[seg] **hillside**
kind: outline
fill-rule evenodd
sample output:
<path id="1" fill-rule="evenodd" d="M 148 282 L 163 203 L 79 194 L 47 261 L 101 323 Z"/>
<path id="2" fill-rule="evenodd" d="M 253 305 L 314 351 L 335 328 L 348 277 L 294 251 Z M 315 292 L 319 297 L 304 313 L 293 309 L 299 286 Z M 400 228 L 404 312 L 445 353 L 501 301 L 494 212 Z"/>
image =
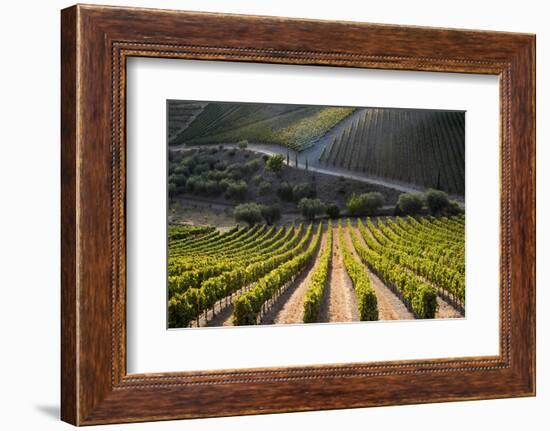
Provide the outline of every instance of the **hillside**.
<path id="1" fill-rule="evenodd" d="M 464 318 L 465 292 L 464 217 L 397 217 L 352 219 L 314 223 L 293 223 L 279 226 L 257 225 L 248 227 L 235 225 L 224 232 L 203 226 L 171 225 L 169 232 L 181 237 L 170 242 L 168 249 L 168 324 L 169 328 L 343 322 L 361 321 Z"/>
<path id="2" fill-rule="evenodd" d="M 170 143 L 180 131 L 188 127 L 189 125 L 203 109 L 206 104 L 203 102 L 188 102 L 184 101 L 170 100 L 167 104 L 169 122 L 168 127 L 168 138 Z"/>
<path id="3" fill-rule="evenodd" d="M 212 147 L 188 150 L 171 149 L 169 155 L 169 173 L 168 182 L 171 201 L 181 208 L 200 205 L 204 211 L 209 211 L 209 205 L 217 205 L 221 207 L 233 209 L 237 205 L 244 202 L 253 202 L 261 204 L 279 204 L 283 213 L 298 214 L 297 201 L 303 197 L 319 197 L 323 202 L 335 203 L 344 211 L 348 198 L 353 194 L 378 192 L 384 195 L 384 206 L 395 206 L 400 192 L 396 190 L 360 181 L 315 172 L 286 165 L 278 176 L 266 168 L 262 154 L 245 149 L 232 149 Z M 287 185 L 293 188 L 292 196 L 281 196 L 281 188 Z"/>
<path id="4" fill-rule="evenodd" d="M 322 149 L 318 159 L 320 166 L 341 168 L 347 170 L 395 180 L 428 188 L 441 189 L 453 194 L 464 195 L 465 187 L 465 112 L 376 108 L 363 108 L 356 111 Z"/>
<path id="5" fill-rule="evenodd" d="M 443 190 L 460 199 L 465 193 L 465 113 L 461 111 L 428 110 L 385 108 L 349 108 L 277 104 L 168 101 L 169 144 L 173 147 L 182 147 L 220 144 L 235 145 L 241 141 L 247 141 L 250 149 L 270 154 L 279 153 L 288 158 L 288 148 L 299 152 L 291 155 L 302 164 L 309 164 L 310 169 L 348 178 L 359 177 L 372 181 L 381 180 L 391 183 L 397 188 L 408 185 L 419 191 L 429 188 Z"/>
<path id="6" fill-rule="evenodd" d="M 313 106 L 278 104 L 236 103 L 223 102 L 207 103 L 199 114 L 189 122 L 181 119 L 182 114 L 188 120 L 188 111 L 182 108 L 187 104 L 195 106 L 198 102 L 169 101 L 169 115 L 170 143 L 176 145 L 185 144 L 189 145 L 237 142 L 243 140 L 252 141 L 258 143 L 277 144 L 297 150 L 301 150 L 311 146 L 328 131 L 354 111 L 354 108 L 348 108 Z M 178 109 L 171 109 L 177 105 Z"/>

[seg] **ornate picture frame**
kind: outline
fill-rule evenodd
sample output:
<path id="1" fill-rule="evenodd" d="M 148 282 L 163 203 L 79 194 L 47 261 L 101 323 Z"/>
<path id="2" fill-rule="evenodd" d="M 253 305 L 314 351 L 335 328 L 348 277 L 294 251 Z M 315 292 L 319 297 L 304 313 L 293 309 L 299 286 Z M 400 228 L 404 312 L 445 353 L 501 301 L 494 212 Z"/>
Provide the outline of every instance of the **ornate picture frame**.
<path id="1" fill-rule="evenodd" d="M 63 9 L 61 22 L 62 212 L 62 234 L 61 419 L 79 425 L 331 409 L 526 396 L 535 395 L 535 35 L 523 34 L 279 18 L 82 5 Z M 126 374 L 126 357 L 126 59 L 139 57 L 344 67 L 395 70 L 468 73 L 498 75 L 500 87 L 500 355 L 487 357 L 468 357 L 215 371 Z"/>

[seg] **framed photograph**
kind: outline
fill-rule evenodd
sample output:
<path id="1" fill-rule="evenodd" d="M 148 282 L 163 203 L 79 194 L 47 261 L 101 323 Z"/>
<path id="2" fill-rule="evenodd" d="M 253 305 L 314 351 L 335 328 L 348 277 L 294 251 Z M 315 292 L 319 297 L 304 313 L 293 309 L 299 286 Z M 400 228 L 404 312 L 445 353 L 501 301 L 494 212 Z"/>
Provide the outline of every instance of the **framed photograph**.
<path id="1" fill-rule="evenodd" d="M 62 185 L 62 420 L 82 425 L 528 396 L 535 395 L 535 35 L 80 5 L 62 10 Z"/>
<path id="2" fill-rule="evenodd" d="M 267 324 L 332 323 L 465 317 L 465 111 L 346 107 L 282 104 L 169 100 L 167 105 L 168 149 L 168 328 L 237 326 Z"/>

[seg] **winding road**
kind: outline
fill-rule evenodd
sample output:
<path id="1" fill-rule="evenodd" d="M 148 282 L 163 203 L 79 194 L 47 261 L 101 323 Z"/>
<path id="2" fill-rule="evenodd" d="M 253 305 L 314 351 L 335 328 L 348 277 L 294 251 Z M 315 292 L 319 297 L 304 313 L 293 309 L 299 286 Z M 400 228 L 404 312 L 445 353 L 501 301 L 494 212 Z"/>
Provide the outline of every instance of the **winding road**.
<path id="1" fill-rule="evenodd" d="M 292 154 L 290 166 L 305 170 L 306 168 L 305 160 L 309 161 L 307 170 L 328 175 L 347 178 L 396 190 L 400 192 L 407 193 L 423 192 L 425 189 L 409 184 L 385 178 L 378 177 L 359 172 L 348 170 L 338 167 L 329 167 L 325 166 L 318 160 L 320 152 L 332 135 L 332 132 L 348 120 L 345 120 L 330 131 L 313 146 L 304 150 L 300 153 L 297 166 L 293 160 Z M 281 145 L 253 143 L 248 142 L 247 149 L 257 153 L 268 155 L 282 154 L 286 157 L 288 148 Z M 177 151 L 181 151 L 204 148 L 210 146 L 217 147 L 221 144 L 204 144 L 200 145 L 188 145 L 171 146 L 170 149 Z M 462 208 L 464 208 L 464 196 L 450 195 L 450 198 L 457 201 Z M 223 144 L 224 148 L 238 148 L 237 143 L 228 143 Z"/>

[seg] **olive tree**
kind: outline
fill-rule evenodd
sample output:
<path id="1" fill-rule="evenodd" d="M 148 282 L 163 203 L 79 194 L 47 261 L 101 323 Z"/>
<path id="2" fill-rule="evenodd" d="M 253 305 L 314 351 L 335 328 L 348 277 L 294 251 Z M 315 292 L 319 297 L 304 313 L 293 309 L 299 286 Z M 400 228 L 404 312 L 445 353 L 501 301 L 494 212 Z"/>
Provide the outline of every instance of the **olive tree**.
<path id="1" fill-rule="evenodd" d="M 237 222 L 244 222 L 251 226 L 255 224 L 260 223 L 263 219 L 261 210 L 261 206 L 255 203 L 245 203 L 237 206 L 234 211 L 234 217 Z"/>
<path id="2" fill-rule="evenodd" d="M 422 210 L 424 203 L 424 199 L 422 193 L 402 193 L 398 199 L 397 206 L 401 213 L 406 214 L 418 214 Z"/>
<path id="3" fill-rule="evenodd" d="M 445 192 L 438 190 L 431 189 L 426 192 L 425 199 L 428 207 L 430 211 L 433 215 L 437 215 L 442 213 L 448 208 L 450 204 L 448 196 Z"/>
<path id="4" fill-rule="evenodd" d="M 260 205 L 260 209 L 261 215 L 264 220 L 266 224 L 270 225 L 280 220 L 281 216 L 281 210 L 278 204 L 274 204 L 272 205 Z"/>
<path id="5" fill-rule="evenodd" d="M 280 175 L 284 166 L 285 160 L 284 156 L 281 154 L 275 154 L 268 157 L 265 162 L 266 169 L 270 170 L 271 171 L 277 175 Z"/>
<path id="6" fill-rule="evenodd" d="M 304 217 L 308 220 L 314 220 L 317 215 L 322 213 L 325 211 L 325 207 L 323 203 L 317 198 L 304 198 L 299 201 L 298 207 Z"/>
<path id="7" fill-rule="evenodd" d="M 383 206 L 384 202 L 384 197 L 381 193 L 377 192 L 372 192 L 359 195 L 353 193 L 346 203 L 347 210 L 349 215 L 373 215 Z"/>

